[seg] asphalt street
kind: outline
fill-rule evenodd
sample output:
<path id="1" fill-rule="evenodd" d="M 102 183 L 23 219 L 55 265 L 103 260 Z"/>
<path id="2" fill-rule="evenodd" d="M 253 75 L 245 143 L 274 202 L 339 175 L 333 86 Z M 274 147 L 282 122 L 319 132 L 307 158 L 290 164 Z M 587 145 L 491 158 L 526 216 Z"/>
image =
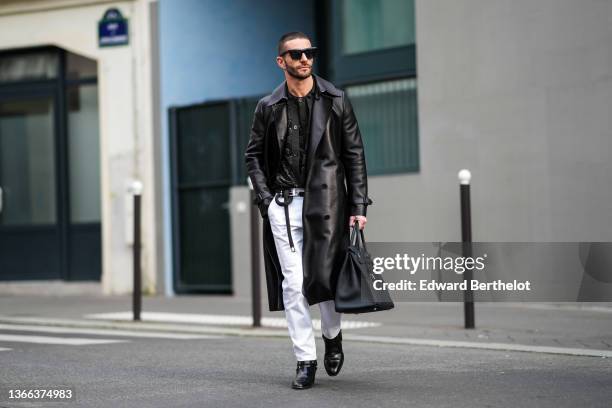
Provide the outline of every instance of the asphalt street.
<path id="1" fill-rule="evenodd" d="M 541 353 L 420 346 L 344 341 L 346 362 L 339 377 L 328 377 L 322 366 L 323 343 L 317 339 L 320 367 L 317 373 L 315 388 L 299 391 L 289 388 L 296 367 L 288 338 L 244 337 L 231 335 L 167 338 L 169 333 L 149 333 L 111 330 L 72 332 L 78 329 L 59 329 L 61 334 L 42 327 L 19 331 L 20 325 L 4 325 L 0 330 L 0 382 L 2 386 L 1 407 L 352 407 L 609 407 L 612 400 L 612 362 L 611 358 L 560 355 Z M 8 400 L 7 387 L 42 388 L 68 386 L 74 390 L 76 400 L 64 402 L 17 402 Z M 80 339 L 86 344 L 66 344 L 69 340 L 58 340 L 56 344 L 49 344 L 51 338 Z M 83 340 L 99 340 L 100 344 L 88 344 Z"/>

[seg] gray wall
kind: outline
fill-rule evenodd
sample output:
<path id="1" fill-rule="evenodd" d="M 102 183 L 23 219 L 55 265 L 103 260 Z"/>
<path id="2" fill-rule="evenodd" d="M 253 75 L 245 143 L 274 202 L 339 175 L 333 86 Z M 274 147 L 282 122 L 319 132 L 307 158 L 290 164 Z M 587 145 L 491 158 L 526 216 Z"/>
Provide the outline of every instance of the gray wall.
<path id="1" fill-rule="evenodd" d="M 460 240 L 458 170 L 465 167 L 472 171 L 473 240 L 490 241 L 612 241 L 612 139 L 611 135 L 612 67 L 612 1 L 596 0 L 416 0 L 416 14 L 421 170 L 419 174 L 390 177 L 370 177 L 370 192 L 375 202 L 369 213 L 369 239 L 384 241 L 429 241 Z"/>

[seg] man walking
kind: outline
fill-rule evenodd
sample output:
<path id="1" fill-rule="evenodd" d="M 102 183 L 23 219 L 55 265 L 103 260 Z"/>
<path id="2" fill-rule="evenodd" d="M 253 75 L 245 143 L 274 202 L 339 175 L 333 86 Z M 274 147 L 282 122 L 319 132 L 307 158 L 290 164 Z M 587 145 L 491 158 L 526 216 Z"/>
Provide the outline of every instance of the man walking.
<path id="1" fill-rule="evenodd" d="M 318 50 L 303 32 L 291 32 L 282 36 L 278 44 L 277 66 L 284 71 L 285 81 L 257 104 L 249 141 L 245 154 L 246 167 L 256 194 L 256 201 L 263 219 L 263 243 L 269 306 L 270 311 L 284 310 L 297 362 L 296 374 L 292 384 L 294 389 L 304 389 L 313 386 L 317 364 L 315 342 L 309 306 L 319 304 L 323 339 L 325 344 L 324 365 L 329 376 L 337 376 L 343 364 L 341 314 L 335 311 L 334 300 L 337 274 L 349 242 L 349 227 L 357 220 L 362 230 L 366 223 L 366 207 L 373 202 L 368 196 L 366 166 L 361 136 L 352 107 L 345 93 L 326 80 L 312 73 L 312 66 Z"/>

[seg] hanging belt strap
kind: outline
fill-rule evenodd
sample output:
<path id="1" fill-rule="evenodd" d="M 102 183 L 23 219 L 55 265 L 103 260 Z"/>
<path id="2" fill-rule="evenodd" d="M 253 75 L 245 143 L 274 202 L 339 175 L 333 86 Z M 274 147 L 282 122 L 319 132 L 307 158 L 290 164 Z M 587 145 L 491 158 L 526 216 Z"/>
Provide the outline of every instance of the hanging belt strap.
<path id="1" fill-rule="evenodd" d="M 294 197 L 289 195 L 289 190 L 285 188 L 282 192 L 284 201 L 282 202 L 279 201 L 280 195 L 278 194 L 275 195 L 275 200 L 278 205 L 284 206 L 287 233 L 292 253 L 296 251 L 294 245 L 292 238 L 289 217 L 289 206 Z"/>

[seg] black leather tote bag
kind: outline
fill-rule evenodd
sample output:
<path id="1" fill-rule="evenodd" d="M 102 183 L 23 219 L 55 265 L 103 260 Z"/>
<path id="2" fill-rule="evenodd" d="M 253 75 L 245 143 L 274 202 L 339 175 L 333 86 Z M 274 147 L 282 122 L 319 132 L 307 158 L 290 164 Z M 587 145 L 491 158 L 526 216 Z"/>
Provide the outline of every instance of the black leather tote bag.
<path id="1" fill-rule="evenodd" d="M 373 261 L 366 249 L 363 230 L 359 229 L 359 224 L 356 220 L 351 232 L 349 245 L 341 268 L 338 275 L 335 297 L 335 311 L 342 313 L 365 313 L 392 309 L 394 304 L 387 290 L 376 290 L 373 285 L 375 280 L 383 281 L 382 274 L 373 274 Z"/>

